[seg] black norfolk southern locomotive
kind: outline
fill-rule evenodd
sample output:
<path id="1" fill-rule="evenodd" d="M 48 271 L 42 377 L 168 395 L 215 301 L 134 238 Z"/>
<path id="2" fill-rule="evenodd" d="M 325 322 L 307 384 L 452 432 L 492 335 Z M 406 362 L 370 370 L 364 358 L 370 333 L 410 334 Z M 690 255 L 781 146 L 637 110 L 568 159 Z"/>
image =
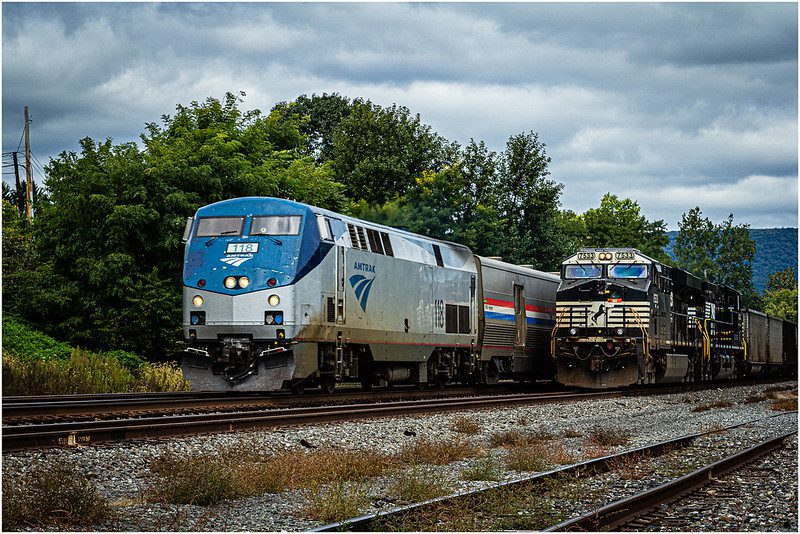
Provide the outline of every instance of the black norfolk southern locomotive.
<path id="1" fill-rule="evenodd" d="M 736 378 L 755 373 L 780 373 L 790 375 L 796 373 L 797 357 L 797 325 L 740 307 L 740 294 L 733 289 L 705 281 L 684 270 L 664 265 L 634 249 L 583 249 L 563 262 L 557 297 L 556 324 L 553 331 L 552 348 L 559 382 L 572 386 L 599 388 L 649 383 L 711 380 L 719 378 Z"/>

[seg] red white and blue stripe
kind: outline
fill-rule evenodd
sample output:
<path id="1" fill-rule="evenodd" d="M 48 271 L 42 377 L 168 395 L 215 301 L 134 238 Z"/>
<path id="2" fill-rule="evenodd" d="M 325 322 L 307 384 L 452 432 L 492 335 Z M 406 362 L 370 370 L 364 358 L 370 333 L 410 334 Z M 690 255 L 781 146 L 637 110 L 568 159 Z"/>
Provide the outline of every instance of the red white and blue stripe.
<path id="1" fill-rule="evenodd" d="M 484 310 L 485 318 L 488 319 L 515 322 L 514 303 L 509 301 L 487 298 L 484 301 Z M 553 316 L 555 309 L 551 307 L 546 307 L 530 305 L 525 305 L 527 324 L 541 326 L 554 326 L 555 322 Z"/>

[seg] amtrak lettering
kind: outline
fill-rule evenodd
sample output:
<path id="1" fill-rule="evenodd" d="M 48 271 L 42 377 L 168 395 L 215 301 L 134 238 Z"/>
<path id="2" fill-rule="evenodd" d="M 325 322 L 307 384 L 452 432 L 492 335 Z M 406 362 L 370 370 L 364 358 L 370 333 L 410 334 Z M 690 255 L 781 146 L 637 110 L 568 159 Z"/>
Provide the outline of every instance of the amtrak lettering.
<path id="1" fill-rule="evenodd" d="M 376 272 L 375 265 L 368 264 L 360 262 L 354 262 L 354 269 L 357 270 L 371 273 L 375 273 Z"/>

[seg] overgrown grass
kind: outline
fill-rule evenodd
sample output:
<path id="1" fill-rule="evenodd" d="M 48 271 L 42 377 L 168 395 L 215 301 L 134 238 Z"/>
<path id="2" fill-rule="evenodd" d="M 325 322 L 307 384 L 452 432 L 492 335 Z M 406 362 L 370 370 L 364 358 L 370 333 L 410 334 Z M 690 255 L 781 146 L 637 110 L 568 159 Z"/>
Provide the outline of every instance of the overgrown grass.
<path id="1" fill-rule="evenodd" d="M 609 461 L 609 467 L 621 478 L 625 480 L 638 480 L 650 475 L 653 470 L 650 464 L 651 458 L 649 454 L 643 453 L 614 458 Z"/>
<path id="2" fill-rule="evenodd" d="M 445 531 L 454 532 L 474 532 L 520 530 L 538 530 L 567 519 L 566 512 L 558 510 L 554 505 L 554 501 L 566 501 L 583 497 L 584 493 L 577 495 L 570 493 L 575 485 L 575 478 L 560 478 L 539 483 L 519 484 L 509 487 L 503 487 L 457 499 L 445 501 L 433 506 L 380 520 L 372 527 L 375 531 L 420 532 Z"/>
<path id="3" fill-rule="evenodd" d="M 3 477 L 2 500 L 2 531 L 28 529 L 41 530 L 52 527 L 61 530 L 71 530 L 88 528 L 111 517 L 111 510 L 106 502 L 99 494 L 95 486 L 89 481 L 71 464 L 61 461 L 39 465 L 20 477 Z"/>
<path id="4" fill-rule="evenodd" d="M 188 390 L 188 385 L 176 364 L 151 364 L 135 354 L 120 350 L 98 353 L 73 348 L 34 329 L 22 320 L 11 315 L 3 314 L 3 351 L 2 364 L 3 386 L 2 391 L 4 395 L 36 395 L 90 393 L 107 393 Z"/>
<path id="5" fill-rule="evenodd" d="M 228 499 L 239 498 L 264 493 L 275 493 L 291 489 L 307 489 L 309 499 L 322 493 L 321 485 L 348 482 L 361 482 L 384 473 L 394 464 L 394 458 L 379 453 L 359 451 L 321 450 L 310 452 L 292 451 L 274 455 L 268 455 L 239 448 L 218 453 L 188 456 L 171 453 L 164 454 L 151 462 L 150 470 L 156 476 L 146 494 L 147 500 L 177 504 L 187 503 L 200 505 L 215 504 Z"/>
<path id="6" fill-rule="evenodd" d="M 546 441 L 555 439 L 555 435 L 544 429 L 535 429 L 537 430 L 527 431 L 513 430 L 493 433 L 490 437 L 489 442 L 492 447 L 517 447 L 535 444 Z"/>
<path id="7" fill-rule="evenodd" d="M 482 428 L 481 424 L 475 419 L 471 417 L 459 416 L 452 422 L 451 428 L 453 431 L 465 434 L 472 435 L 479 433 Z"/>
<path id="8" fill-rule="evenodd" d="M 589 432 L 587 439 L 590 443 L 601 447 L 616 446 L 620 446 L 629 443 L 631 436 L 628 431 L 612 427 L 593 427 Z"/>
<path id="9" fill-rule="evenodd" d="M 771 409 L 774 411 L 798 411 L 798 401 L 797 396 L 793 398 L 786 398 L 779 400 L 772 404 Z"/>
<path id="10" fill-rule="evenodd" d="M 363 483 L 338 480 L 330 484 L 315 484 L 303 490 L 303 496 L 307 500 L 302 512 L 308 517 L 327 523 L 344 520 L 357 516 L 370 502 L 368 491 Z"/>
<path id="11" fill-rule="evenodd" d="M 547 451 L 547 446 L 543 441 L 530 444 L 510 447 L 507 452 L 506 461 L 507 468 L 514 471 L 546 471 L 551 465 L 551 461 L 548 456 Z"/>
<path id="12" fill-rule="evenodd" d="M 730 401 L 724 400 L 718 400 L 712 402 L 696 406 L 690 411 L 695 412 L 702 412 L 717 408 L 725 408 L 730 407 L 733 405 Z"/>
<path id="13" fill-rule="evenodd" d="M 391 494 L 405 501 L 414 502 L 419 502 L 448 494 L 450 490 L 449 485 L 441 474 L 432 469 L 421 466 L 416 466 L 399 472 L 390 490 Z"/>
<path id="14" fill-rule="evenodd" d="M 133 371 L 125 365 L 116 357 L 92 353 L 78 349 L 73 349 L 69 359 L 23 359 L 4 352 L 2 360 L 3 395 L 37 395 L 60 394 L 141 392 L 148 391 L 180 391 L 189 389 L 188 383 L 183 379 L 180 369 L 174 364 L 155 364 L 145 363 Z"/>
<path id="15" fill-rule="evenodd" d="M 497 458 L 489 451 L 485 456 L 477 458 L 470 466 L 462 471 L 462 477 L 464 480 L 479 481 L 499 481 L 502 477 L 503 471 Z"/>
<path id="16" fill-rule="evenodd" d="M 405 446 L 401 451 L 399 455 L 399 460 L 409 464 L 428 464 L 443 465 L 455 461 L 476 456 L 478 452 L 475 448 L 469 445 L 466 441 L 459 439 L 440 441 L 422 439 Z"/>

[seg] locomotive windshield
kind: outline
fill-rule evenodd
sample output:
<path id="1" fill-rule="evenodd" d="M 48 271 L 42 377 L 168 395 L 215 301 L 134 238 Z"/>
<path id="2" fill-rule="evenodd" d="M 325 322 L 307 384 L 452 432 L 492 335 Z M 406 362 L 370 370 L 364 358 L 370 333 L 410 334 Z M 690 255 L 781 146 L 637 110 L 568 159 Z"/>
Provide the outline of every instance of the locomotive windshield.
<path id="1" fill-rule="evenodd" d="M 617 265 L 609 266 L 608 273 L 609 278 L 641 279 L 648 277 L 648 270 L 646 265 L 636 264 L 615 264 Z"/>
<path id="2" fill-rule="evenodd" d="M 600 266 L 592 265 L 577 265 L 574 264 L 565 266 L 564 277 L 570 279 L 593 278 L 598 278 L 602 275 L 602 270 Z"/>
<path id="3" fill-rule="evenodd" d="M 301 216 L 258 216 L 253 218 L 250 233 L 250 235 L 264 235 L 275 236 L 298 235 L 300 231 Z"/>
<path id="4" fill-rule="evenodd" d="M 244 221 L 244 217 L 210 217 L 206 218 L 200 218 L 198 222 L 196 236 L 199 237 L 207 237 L 229 235 L 241 235 Z"/>

